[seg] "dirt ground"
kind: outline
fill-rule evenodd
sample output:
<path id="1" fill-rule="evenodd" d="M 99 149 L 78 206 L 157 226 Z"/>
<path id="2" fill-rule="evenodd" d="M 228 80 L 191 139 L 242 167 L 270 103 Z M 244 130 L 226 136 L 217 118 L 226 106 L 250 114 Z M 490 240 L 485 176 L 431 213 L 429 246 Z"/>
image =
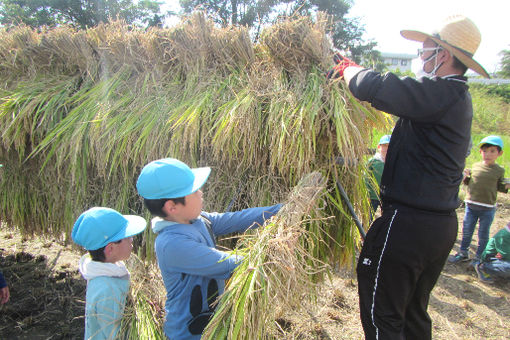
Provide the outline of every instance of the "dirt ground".
<path id="1" fill-rule="evenodd" d="M 10 301 L 0 308 L 0 339 L 83 339 L 85 295 L 86 284 L 76 268 L 81 252 L 54 239 L 29 239 L 20 237 L 16 231 L 3 228 L 0 232 L 0 266 L 9 284 L 11 295 Z M 431 297 L 429 308 L 429 313 L 433 321 L 433 339 L 510 339 L 510 282 L 499 282 L 489 285 L 480 282 L 469 262 L 456 265 L 447 263 Z M 303 311 L 290 315 L 281 322 L 288 334 L 284 339 L 364 339 L 360 323 L 355 276 L 351 270 L 340 270 L 335 273 L 331 282 L 327 282 L 322 285 L 318 303 L 311 306 L 304 306 Z M 492 235 L 510 221 L 510 195 L 501 195 L 498 199 L 500 203 L 491 231 Z M 464 209 L 459 207 L 459 239 L 461 234 L 461 225 Z M 459 250 L 459 240 L 455 244 L 452 254 Z M 476 244 L 476 236 L 472 244 L 472 254 Z"/>

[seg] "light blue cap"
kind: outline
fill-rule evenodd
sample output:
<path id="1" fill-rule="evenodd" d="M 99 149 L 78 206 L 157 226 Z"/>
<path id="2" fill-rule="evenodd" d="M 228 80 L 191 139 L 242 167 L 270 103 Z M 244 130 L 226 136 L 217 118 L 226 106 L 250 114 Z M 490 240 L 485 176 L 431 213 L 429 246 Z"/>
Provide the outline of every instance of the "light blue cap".
<path id="1" fill-rule="evenodd" d="M 145 166 L 142 170 L 138 178 L 136 186 L 139 194 L 146 199 L 180 198 L 191 194 L 200 189 L 207 179 L 211 170 L 209 167 L 195 168 L 191 169 L 184 163 L 176 159 L 170 158 L 153 161 Z"/>
<path id="2" fill-rule="evenodd" d="M 500 136 L 492 135 L 490 136 L 488 136 L 482 139 L 478 145 L 480 146 L 484 144 L 488 144 L 496 146 L 499 146 L 503 151 L 503 141 Z"/>
<path id="3" fill-rule="evenodd" d="M 378 145 L 385 144 L 389 144 L 390 142 L 391 135 L 383 135 L 380 139 Z"/>
<path id="4" fill-rule="evenodd" d="M 101 207 L 94 207 L 80 214 L 73 227 L 72 234 L 72 238 L 74 242 L 88 250 L 96 250 L 105 246 L 109 243 L 118 241 L 123 239 L 141 233 L 146 227 L 147 223 L 145 219 L 139 216 L 133 215 L 123 215 L 113 209 Z"/>

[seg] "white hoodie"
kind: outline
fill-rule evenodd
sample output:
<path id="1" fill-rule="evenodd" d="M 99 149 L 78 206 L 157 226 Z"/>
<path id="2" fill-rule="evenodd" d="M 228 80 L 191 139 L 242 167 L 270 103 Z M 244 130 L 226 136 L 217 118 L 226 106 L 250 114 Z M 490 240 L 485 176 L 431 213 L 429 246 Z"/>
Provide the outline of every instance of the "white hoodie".
<path id="1" fill-rule="evenodd" d="M 113 339 L 117 336 L 120 326 L 124 310 L 126 298 L 129 291 L 129 272 L 122 261 L 114 263 L 108 263 L 93 261 L 88 253 L 79 260 L 79 270 L 84 278 L 87 280 L 85 332 L 85 339 Z"/>

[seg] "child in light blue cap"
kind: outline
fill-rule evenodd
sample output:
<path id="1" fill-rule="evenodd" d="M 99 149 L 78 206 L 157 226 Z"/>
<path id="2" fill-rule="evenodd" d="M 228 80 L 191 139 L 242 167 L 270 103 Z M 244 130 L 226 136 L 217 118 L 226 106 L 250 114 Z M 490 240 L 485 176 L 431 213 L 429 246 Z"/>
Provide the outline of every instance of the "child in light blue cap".
<path id="1" fill-rule="evenodd" d="M 372 220 L 373 214 L 374 216 L 380 204 L 379 187 L 384 167 L 385 160 L 391 137 L 391 135 L 383 135 L 380 139 L 377 146 L 377 151 L 373 157 L 369 159 L 367 166 L 369 173 L 375 178 L 377 186 L 375 187 L 373 182 L 367 180 L 367 186 L 369 194 L 371 205 L 370 219 Z"/>
<path id="2" fill-rule="evenodd" d="M 123 261 L 128 259 L 131 253 L 133 236 L 142 232 L 146 226 L 146 220 L 142 217 L 131 215 L 123 215 L 113 209 L 101 207 L 94 207 L 82 213 L 75 222 L 72 232 L 72 238 L 74 242 L 88 250 L 89 254 L 82 256 L 79 263 L 79 270 L 87 282 L 85 321 L 85 339 L 114 339 L 118 335 L 124 310 L 126 298 L 129 291 L 130 278 L 128 270 Z"/>
<path id="3" fill-rule="evenodd" d="M 215 299 L 223 293 L 226 281 L 243 258 L 215 249 L 215 236 L 235 232 L 242 232 L 251 227 L 257 227 L 280 210 L 281 205 L 246 209 L 238 212 L 216 213 L 202 212 L 203 201 L 201 188 L 208 178 L 211 169 L 207 167 L 191 169 L 184 163 L 176 159 L 168 158 L 151 162 L 142 169 L 137 182 L 138 193 L 144 198 L 145 205 L 153 215 L 158 216 L 152 220 L 152 229 L 157 235 L 155 242 L 156 255 L 167 293 L 167 300 L 165 305 L 166 317 L 164 328 L 166 336 L 172 340 L 187 339 L 199 339 L 213 312 Z"/>
<path id="4" fill-rule="evenodd" d="M 469 261 L 468 253 L 474 231 L 477 223 L 479 224 L 478 233 L 478 246 L 474 257 L 471 264 L 475 266 L 479 263 L 480 258 L 489 240 L 490 228 L 494 219 L 496 211 L 496 201 L 498 192 L 507 193 L 510 186 L 510 184 L 505 183 L 504 178 L 505 169 L 496 163 L 497 158 L 503 154 L 503 141 L 500 136 L 491 135 L 482 139 L 479 144 L 482 161 L 473 164 L 471 169 L 465 169 L 463 183 L 467 186 L 466 207 L 463 221 L 462 238 L 460 249 L 456 254 L 449 257 L 449 262 L 454 263 Z"/>

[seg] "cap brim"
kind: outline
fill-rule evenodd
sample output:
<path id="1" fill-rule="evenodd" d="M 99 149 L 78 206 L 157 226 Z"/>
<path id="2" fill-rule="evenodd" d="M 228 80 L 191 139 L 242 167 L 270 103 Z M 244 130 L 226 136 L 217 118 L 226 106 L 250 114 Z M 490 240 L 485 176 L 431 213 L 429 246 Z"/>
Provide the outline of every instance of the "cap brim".
<path id="1" fill-rule="evenodd" d="M 147 225 L 147 221 L 142 217 L 135 215 L 122 215 L 128 222 L 126 228 L 109 239 L 107 243 L 119 241 L 123 239 L 129 237 L 136 235 L 144 231 Z"/>
<path id="2" fill-rule="evenodd" d="M 461 50 L 434 36 L 419 31 L 411 30 L 403 30 L 399 33 L 406 39 L 419 42 L 423 42 L 428 39 L 432 40 L 439 45 L 445 48 L 456 57 L 467 67 L 486 78 L 490 78 L 490 77 L 486 70 L 477 62 L 471 57 L 467 55 Z"/>
<path id="3" fill-rule="evenodd" d="M 500 148 L 503 149 L 502 146 L 497 143 L 490 142 L 484 141 L 482 141 L 478 143 L 478 146 L 487 145 L 495 146 Z"/>
<path id="4" fill-rule="evenodd" d="M 201 188 L 205 183 L 210 175 L 211 169 L 210 167 L 203 167 L 201 168 L 195 168 L 191 169 L 195 177 L 192 189 L 191 190 L 190 194 L 195 192 Z"/>

